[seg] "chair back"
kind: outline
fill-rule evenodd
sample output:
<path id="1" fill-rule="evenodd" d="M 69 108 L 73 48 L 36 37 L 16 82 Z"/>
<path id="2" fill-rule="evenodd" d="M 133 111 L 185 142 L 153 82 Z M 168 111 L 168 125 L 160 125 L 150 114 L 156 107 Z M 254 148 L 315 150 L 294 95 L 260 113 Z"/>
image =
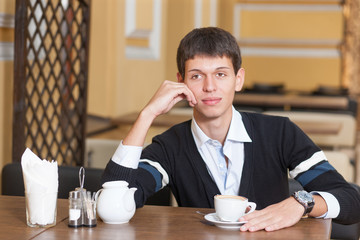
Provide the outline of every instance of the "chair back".
<path id="1" fill-rule="evenodd" d="M 20 196 L 24 196 L 25 191 L 21 164 L 20 162 L 16 162 L 5 165 L 2 171 L 2 195 Z M 59 166 L 58 171 L 59 182 L 58 193 L 58 198 L 63 199 L 67 199 L 69 196 L 69 192 L 80 186 L 79 179 L 79 173 L 80 167 L 66 166 Z M 85 168 L 85 173 L 84 188 L 88 191 L 94 192 L 98 191 L 101 187 L 101 177 L 104 169 L 90 168 Z M 148 198 L 145 204 L 150 205 L 171 206 L 171 189 L 167 186 Z"/>
<path id="2" fill-rule="evenodd" d="M 2 171 L 2 194 L 5 195 L 20 196 L 24 196 L 24 184 L 21 163 L 17 162 L 5 165 Z M 58 171 L 59 182 L 58 193 L 58 198 L 67 199 L 69 195 L 69 192 L 80 186 L 79 179 L 79 173 L 80 167 L 66 166 L 59 166 Z M 101 188 L 101 178 L 103 169 L 85 168 L 85 173 L 84 188 L 88 191 L 95 192 Z"/>

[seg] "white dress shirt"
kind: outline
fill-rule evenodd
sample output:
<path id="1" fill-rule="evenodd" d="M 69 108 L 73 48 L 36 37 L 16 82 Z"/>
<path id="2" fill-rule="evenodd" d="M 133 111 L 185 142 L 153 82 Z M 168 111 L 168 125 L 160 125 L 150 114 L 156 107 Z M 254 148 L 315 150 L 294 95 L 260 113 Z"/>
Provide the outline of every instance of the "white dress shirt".
<path id="1" fill-rule="evenodd" d="M 244 160 L 244 142 L 251 142 L 251 140 L 242 121 L 240 113 L 233 108 L 233 115 L 229 130 L 223 146 L 219 141 L 209 138 L 199 127 L 193 118 L 191 128 L 195 141 L 197 147 L 201 156 L 206 164 L 209 173 L 217 185 L 221 193 L 225 195 L 238 195 Z M 226 163 L 219 161 L 216 151 L 216 147 L 223 147 L 223 152 L 228 159 L 228 166 L 226 169 Z M 227 173 L 223 174 L 224 170 Z"/>

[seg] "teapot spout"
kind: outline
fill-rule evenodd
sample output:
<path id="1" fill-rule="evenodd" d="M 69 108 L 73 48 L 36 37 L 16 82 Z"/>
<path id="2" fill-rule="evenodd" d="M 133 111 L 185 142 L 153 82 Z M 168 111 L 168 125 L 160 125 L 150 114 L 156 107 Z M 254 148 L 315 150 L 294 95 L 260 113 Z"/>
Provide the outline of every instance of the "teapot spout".
<path id="1" fill-rule="evenodd" d="M 133 211 L 136 206 L 134 197 L 135 191 L 138 189 L 136 188 L 131 188 L 127 190 L 123 196 L 124 207 L 126 211 L 130 212 Z"/>

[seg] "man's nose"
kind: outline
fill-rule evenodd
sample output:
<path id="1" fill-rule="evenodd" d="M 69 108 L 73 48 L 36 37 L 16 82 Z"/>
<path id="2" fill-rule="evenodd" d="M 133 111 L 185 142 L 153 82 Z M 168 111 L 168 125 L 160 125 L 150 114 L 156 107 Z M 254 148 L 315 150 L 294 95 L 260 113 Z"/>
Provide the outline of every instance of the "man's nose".
<path id="1" fill-rule="evenodd" d="M 216 84 L 215 79 L 211 76 L 207 76 L 204 82 L 203 89 L 203 91 L 208 92 L 215 91 L 216 89 Z"/>

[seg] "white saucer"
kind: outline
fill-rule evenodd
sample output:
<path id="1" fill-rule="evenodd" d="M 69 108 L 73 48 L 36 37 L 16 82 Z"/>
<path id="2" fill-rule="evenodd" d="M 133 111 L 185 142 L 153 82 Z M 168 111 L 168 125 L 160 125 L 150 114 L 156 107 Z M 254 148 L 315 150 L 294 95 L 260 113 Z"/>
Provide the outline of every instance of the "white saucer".
<path id="1" fill-rule="evenodd" d="M 246 221 L 244 222 L 228 222 L 222 221 L 217 217 L 216 213 L 211 213 L 204 216 L 205 220 L 206 220 L 216 225 L 217 227 L 231 229 L 239 229 L 242 225 L 246 223 Z"/>

